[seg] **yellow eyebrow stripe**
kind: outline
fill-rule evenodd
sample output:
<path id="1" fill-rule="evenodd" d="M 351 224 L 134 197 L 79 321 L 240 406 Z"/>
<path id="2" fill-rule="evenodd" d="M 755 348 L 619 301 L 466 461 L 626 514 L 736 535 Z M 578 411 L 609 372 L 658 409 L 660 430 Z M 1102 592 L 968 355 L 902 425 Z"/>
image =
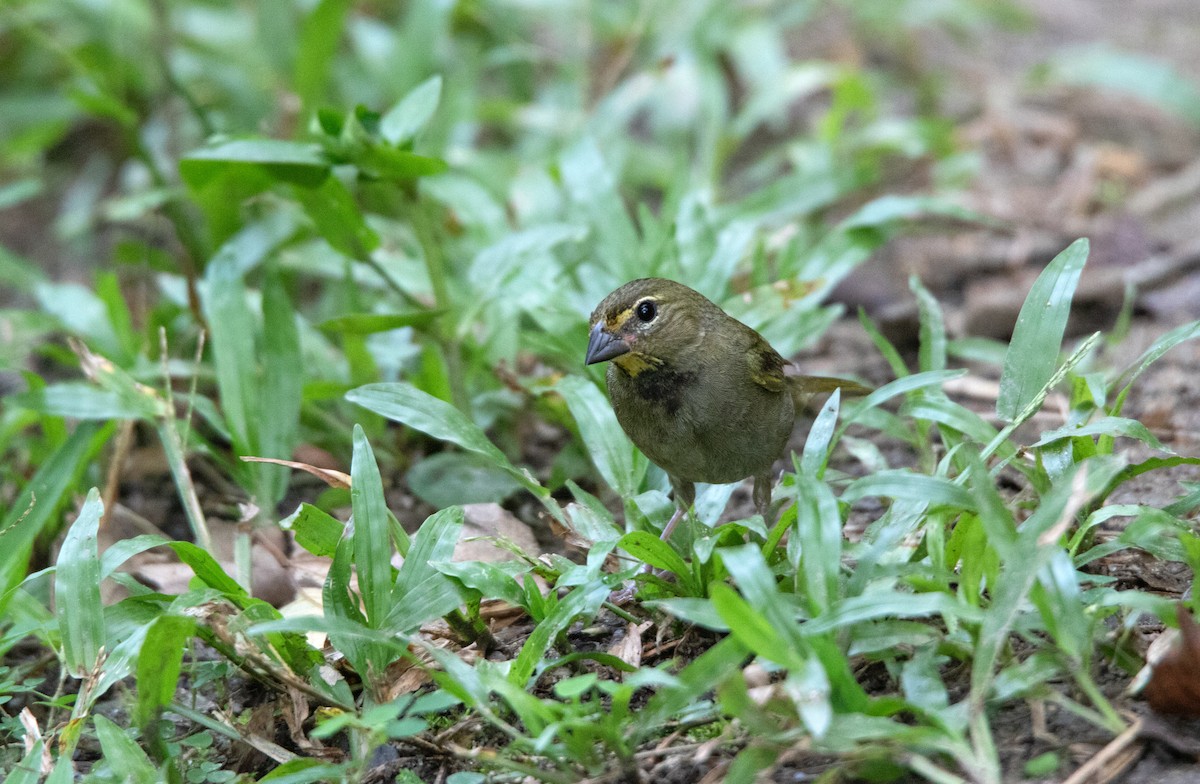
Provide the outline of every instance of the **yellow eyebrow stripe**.
<path id="1" fill-rule="evenodd" d="M 605 326 L 607 331 L 614 333 L 618 332 L 625 324 L 633 314 L 632 308 L 626 308 L 618 313 L 606 318 Z"/>
<path id="2" fill-rule="evenodd" d="M 645 302 L 658 302 L 660 298 L 652 296 L 645 296 L 638 299 L 633 306 L 624 309 L 614 314 L 606 316 L 605 321 L 605 329 L 610 332 L 615 333 L 622 329 L 626 323 L 633 315 L 635 308 L 639 305 Z"/>

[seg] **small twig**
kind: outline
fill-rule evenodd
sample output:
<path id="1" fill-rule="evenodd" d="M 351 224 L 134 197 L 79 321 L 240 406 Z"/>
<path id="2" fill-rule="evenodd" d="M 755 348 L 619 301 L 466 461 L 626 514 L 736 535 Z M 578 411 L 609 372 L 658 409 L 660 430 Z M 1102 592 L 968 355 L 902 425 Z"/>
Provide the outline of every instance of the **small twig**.
<path id="1" fill-rule="evenodd" d="M 128 456 L 132 446 L 132 437 L 136 421 L 131 419 L 120 423 L 109 467 L 106 474 L 104 491 L 102 496 L 103 512 L 97 528 L 102 531 L 107 527 L 116 503 L 123 465 Z"/>
<path id="2" fill-rule="evenodd" d="M 282 764 L 300 758 L 296 754 L 257 734 L 237 732 L 238 722 L 236 718 L 225 713 L 219 709 L 215 709 L 212 716 L 223 724 L 234 729 L 240 741 L 245 743 L 271 759 Z"/>
<path id="3" fill-rule="evenodd" d="M 1061 784 L 1085 784 L 1089 782 L 1108 782 L 1123 772 L 1140 756 L 1141 748 L 1137 748 L 1134 755 L 1132 745 L 1138 741 L 1143 721 L 1139 718 L 1067 778 Z"/>

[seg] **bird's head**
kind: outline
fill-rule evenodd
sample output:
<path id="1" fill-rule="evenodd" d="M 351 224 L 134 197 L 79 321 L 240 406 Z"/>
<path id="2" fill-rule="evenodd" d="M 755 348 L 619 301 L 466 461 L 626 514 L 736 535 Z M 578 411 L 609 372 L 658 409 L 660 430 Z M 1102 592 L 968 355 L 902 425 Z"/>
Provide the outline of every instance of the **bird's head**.
<path id="1" fill-rule="evenodd" d="M 612 292 L 595 308 L 590 319 L 591 328 L 585 363 L 590 364 L 612 360 L 630 375 L 636 375 L 646 369 L 660 366 L 685 354 L 702 339 L 701 321 L 705 308 L 717 307 L 702 295 L 685 285 L 659 278 L 643 278 L 626 283 Z"/>

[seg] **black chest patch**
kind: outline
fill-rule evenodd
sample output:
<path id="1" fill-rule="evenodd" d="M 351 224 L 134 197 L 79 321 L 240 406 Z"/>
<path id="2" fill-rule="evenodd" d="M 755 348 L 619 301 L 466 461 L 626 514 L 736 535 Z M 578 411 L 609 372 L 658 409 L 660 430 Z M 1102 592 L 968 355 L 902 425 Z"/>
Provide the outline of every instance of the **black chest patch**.
<path id="1" fill-rule="evenodd" d="M 677 413 L 689 388 L 698 381 L 698 374 L 694 371 L 678 371 L 667 366 L 663 366 L 642 371 L 629 379 L 635 393 L 639 397 L 648 402 L 662 407 L 668 414 L 673 415 Z"/>

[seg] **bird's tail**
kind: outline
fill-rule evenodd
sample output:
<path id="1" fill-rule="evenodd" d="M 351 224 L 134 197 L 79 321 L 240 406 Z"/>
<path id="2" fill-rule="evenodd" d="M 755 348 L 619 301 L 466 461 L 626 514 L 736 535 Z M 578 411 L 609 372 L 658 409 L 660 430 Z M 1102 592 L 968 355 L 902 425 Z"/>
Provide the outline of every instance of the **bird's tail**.
<path id="1" fill-rule="evenodd" d="M 790 391 L 798 411 L 804 408 L 810 399 L 815 395 L 832 392 L 836 389 L 840 389 L 842 397 L 860 397 L 871 393 L 873 389 L 854 381 L 840 378 L 817 376 L 792 376 L 788 378 Z"/>

